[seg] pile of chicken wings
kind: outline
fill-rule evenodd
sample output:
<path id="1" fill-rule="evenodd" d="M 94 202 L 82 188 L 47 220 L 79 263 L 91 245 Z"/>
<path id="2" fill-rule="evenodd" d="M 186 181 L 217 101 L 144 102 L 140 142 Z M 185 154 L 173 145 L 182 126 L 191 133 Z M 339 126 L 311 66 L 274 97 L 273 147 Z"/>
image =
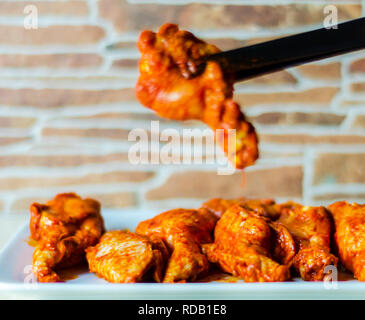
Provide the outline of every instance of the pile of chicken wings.
<path id="1" fill-rule="evenodd" d="M 57 282 L 62 281 L 58 271 L 87 261 L 90 271 L 110 282 L 119 283 L 149 281 L 172 283 L 199 281 L 217 271 L 232 275 L 247 282 L 264 282 L 287 281 L 296 275 L 307 281 L 320 281 L 325 279 L 329 266 L 335 267 L 339 264 L 353 273 L 358 280 L 365 281 L 365 205 L 337 202 L 327 207 L 311 207 L 292 202 L 279 204 L 272 200 L 224 199 L 210 199 L 197 209 L 174 209 L 160 214 L 151 219 L 139 223 L 135 232 L 116 230 L 106 232 L 100 210 L 100 203 L 92 199 L 82 199 L 74 193 L 60 194 L 45 204 L 33 203 L 30 208 L 30 238 L 38 242 L 33 255 L 33 271 L 39 282 Z M 195 37 L 192 33 L 178 29 L 176 25 L 164 24 L 157 33 L 150 31 L 142 32 L 138 44 L 141 54 L 139 79 L 136 86 L 137 98 L 146 106 L 165 118 L 179 120 L 195 119 L 203 121 L 214 130 L 217 143 L 221 145 L 228 158 L 237 169 L 252 165 L 258 157 L 257 137 L 254 128 L 245 118 L 238 104 L 233 101 L 233 89 L 234 77 L 215 61 L 207 62 L 202 73 L 192 77 L 206 56 L 219 52 L 218 48 Z M 230 129 L 236 132 L 234 143 L 230 146 Z"/>
<path id="2" fill-rule="evenodd" d="M 214 198 L 204 203 L 197 209 L 175 209 L 164 212 L 151 219 L 139 223 L 134 233 L 129 231 L 119 230 L 105 231 L 99 203 L 92 199 L 82 199 L 74 193 L 58 194 L 54 199 L 44 204 L 33 203 L 30 208 L 30 224 L 31 238 L 38 242 L 33 255 L 33 271 L 39 282 L 57 282 L 62 281 L 58 271 L 87 261 L 90 271 L 110 282 L 119 283 L 149 281 L 170 283 L 199 281 L 217 271 L 232 275 L 247 282 L 263 282 L 286 281 L 298 276 L 307 281 L 323 281 L 328 273 L 326 267 L 340 264 L 353 273 L 358 280 L 365 281 L 365 205 L 337 202 L 327 207 L 310 207 L 291 202 L 280 204 L 268 199 L 258 200 L 241 199 L 231 200 Z"/>

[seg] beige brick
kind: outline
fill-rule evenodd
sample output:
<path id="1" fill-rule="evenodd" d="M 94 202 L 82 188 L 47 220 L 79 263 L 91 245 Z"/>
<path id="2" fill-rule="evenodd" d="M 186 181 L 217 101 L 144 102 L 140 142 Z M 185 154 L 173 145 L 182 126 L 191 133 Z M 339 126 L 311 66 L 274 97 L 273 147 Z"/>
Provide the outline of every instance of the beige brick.
<path id="1" fill-rule="evenodd" d="M 203 40 L 207 42 L 216 46 L 223 51 L 234 49 L 241 47 L 246 46 L 246 41 L 244 40 L 232 38 L 226 37 L 228 38 L 203 38 Z"/>
<path id="2" fill-rule="evenodd" d="M 341 124 L 345 117 L 344 115 L 340 115 L 327 113 L 307 113 L 295 112 L 291 113 L 275 112 L 271 112 L 267 113 L 264 113 L 257 116 L 252 116 L 248 119 L 254 123 L 269 125 L 305 125 L 303 124 L 313 125 L 332 126 Z"/>
<path id="3" fill-rule="evenodd" d="M 206 199 L 214 197 L 233 198 L 242 196 L 253 197 L 302 197 L 302 168 L 298 166 L 287 166 L 278 168 L 255 170 L 256 171 L 238 172 L 232 175 L 218 175 L 213 171 L 190 171 L 173 173 L 163 185 L 147 192 L 146 197 L 147 200 L 160 200 L 178 198 L 195 198 Z"/>
<path id="4" fill-rule="evenodd" d="M 299 158 L 303 156 L 303 153 L 299 151 L 300 152 L 289 152 L 281 151 L 279 147 L 277 151 L 270 151 L 260 150 L 260 159 L 278 159 L 295 158 Z"/>
<path id="5" fill-rule="evenodd" d="M 354 199 L 358 199 L 359 202 L 363 203 L 363 201 L 365 197 L 365 193 L 354 193 L 348 194 L 342 193 L 338 192 L 340 193 L 332 193 L 319 195 L 315 195 L 313 198 L 313 200 L 318 201 L 341 201 L 345 200 L 349 201 L 349 199 L 354 200 Z"/>
<path id="6" fill-rule="evenodd" d="M 153 28 L 155 29 L 167 21 L 177 23 L 183 28 L 187 28 L 195 30 L 226 29 L 240 29 L 245 28 L 249 29 L 261 27 L 269 28 L 288 27 L 307 25 L 311 25 L 317 23 L 322 23 L 324 17 L 323 12 L 324 4 L 309 4 L 272 5 L 268 6 L 262 5 L 250 6 L 252 5 L 231 5 L 203 4 L 193 3 L 181 6 L 175 5 L 145 4 L 131 4 L 124 0 L 101 0 L 99 3 L 99 11 L 102 18 L 108 19 L 113 23 L 116 30 L 122 32 Z M 361 5 L 348 4 L 344 5 L 337 5 L 340 19 L 345 20 L 356 18 L 361 16 Z"/>
<path id="7" fill-rule="evenodd" d="M 156 121 L 156 120 L 169 122 L 170 120 L 159 117 L 157 114 L 153 113 L 120 113 L 111 112 L 107 113 L 103 113 L 91 115 L 71 116 L 66 118 L 71 119 L 85 120 L 94 119 L 101 119 L 106 120 L 104 119 L 119 120 L 137 120 L 152 121 Z"/>
<path id="8" fill-rule="evenodd" d="M 365 128 L 365 115 L 357 115 L 355 119 L 352 126 L 355 128 Z"/>
<path id="9" fill-rule="evenodd" d="M 84 68 L 97 67 L 101 65 L 102 59 L 99 55 L 95 54 L 43 54 L 42 55 L 36 54 L 32 55 L 16 54 L 0 54 L 0 68 L 33 68 L 37 67 L 58 68 Z"/>
<path id="10" fill-rule="evenodd" d="M 304 76 L 312 79 L 325 80 L 340 80 L 341 78 L 341 63 L 339 62 L 333 62 L 335 63 L 321 64 L 310 64 L 301 66 L 296 69 Z"/>
<path id="11" fill-rule="evenodd" d="M 57 45 L 61 44 L 70 45 L 77 45 L 98 43 L 103 38 L 105 34 L 104 30 L 97 26 L 83 25 L 85 26 L 63 26 L 55 25 L 57 26 L 40 27 L 37 29 L 26 29 L 22 26 L 10 26 L 0 25 L 0 44 L 19 45 L 35 46 L 42 45 Z"/>
<path id="12" fill-rule="evenodd" d="M 87 129 L 75 128 L 47 128 L 47 127 L 42 130 L 42 136 L 47 137 L 55 136 L 60 137 L 91 138 L 89 139 L 97 138 L 110 139 L 123 140 L 127 140 L 128 136 L 129 130 L 121 129 L 107 129 L 91 128 Z"/>
<path id="13" fill-rule="evenodd" d="M 1 105 L 20 106 L 32 106 L 40 108 L 50 108 L 66 106 L 85 106 L 109 103 L 114 103 L 128 101 L 136 101 L 134 89 L 130 88 L 126 89 L 94 90 L 60 89 L 12 89 L 0 88 L 0 94 L 1 98 L 0 103 Z"/>
<path id="14" fill-rule="evenodd" d="M 22 129 L 32 127 L 36 120 L 35 118 L 27 117 L 0 117 L 0 128 L 17 128 Z"/>
<path id="15" fill-rule="evenodd" d="M 290 34 L 282 34 L 279 36 L 275 36 L 257 37 L 245 39 L 245 41 L 244 46 L 248 46 L 255 45 L 260 43 L 269 41 L 280 38 L 292 35 Z"/>
<path id="16" fill-rule="evenodd" d="M 337 87 L 322 87 L 300 91 L 286 92 L 258 93 L 236 93 L 234 96 L 236 101 L 240 103 L 244 107 L 250 107 L 259 105 L 280 104 L 294 104 L 315 105 L 328 106 L 332 100 L 339 90 Z"/>
<path id="17" fill-rule="evenodd" d="M 19 178 L 15 177 L 4 178 L 0 178 L 0 190 L 30 189 L 40 189 L 58 186 L 70 186 L 77 185 L 98 184 L 119 183 L 128 182 L 141 182 L 146 181 L 155 176 L 154 172 L 130 171 L 111 171 L 113 172 L 99 173 L 90 173 L 83 175 L 75 175 L 68 178 L 66 174 L 60 177 L 37 177 L 27 178 L 23 177 Z"/>
<path id="18" fill-rule="evenodd" d="M 0 167 L 43 167 L 53 168 L 62 167 L 75 167 L 84 165 L 89 164 L 106 164 L 110 162 L 114 163 L 127 162 L 128 160 L 128 153 L 114 153 L 103 155 L 104 154 L 94 155 L 83 154 L 75 155 L 48 155 L 44 156 L 38 155 L 31 155 L 28 153 L 24 154 L 10 155 L 0 155 Z"/>
<path id="19" fill-rule="evenodd" d="M 24 16 L 24 8 L 29 5 L 36 5 L 38 12 L 38 16 L 47 15 L 53 15 L 82 16 L 86 16 L 88 13 L 88 7 L 86 1 L 46 1 L 0 1 L 0 16 Z"/>
<path id="20" fill-rule="evenodd" d="M 126 69 L 124 68 L 131 69 L 137 69 L 138 67 L 138 60 L 136 59 L 121 59 L 113 61 L 112 66 L 113 68 L 117 68 Z"/>
<path id="21" fill-rule="evenodd" d="M 251 79 L 242 83 L 242 86 L 253 85 L 258 85 L 256 84 L 265 85 L 274 85 L 291 84 L 295 84 L 298 82 L 296 78 L 293 75 L 286 71 L 280 71 L 282 72 L 278 72 L 266 75 Z"/>
<path id="22" fill-rule="evenodd" d="M 363 100 L 345 100 L 340 103 L 340 107 L 345 108 L 351 108 L 364 107 L 365 105 L 365 101 Z"/>
<path id="23" fill-rule="evenodd" d="M 101 203 L 102 207 L 102 209 L 111 208 L 115 208 L 115 209 L 135 206 L 137 204 L 136 200 L 136 196 L 134 193 L 128 192 L 116 192 L 118 193 L 98 194 L 91 194 L 87 196 L 97 200 Z"/>
<path id="24" fill-rule="evenodd" d="M 0 137 L 0 146 L 7 146 L 9 145 L 27 141 L 30 140 L 30 137 Z"/>
<path id="25" fill-rule="evenodd" d="M 359 135 L 321 135 L 299 134 L 259 134 L 260 142 L 272 143 L 295 144 L 365 144 L 365 136 Z"/>
<path id="26" fill-rule="evenodd" d="M 365 92 L 365 82 L 357 82 L 359 83 L 355 83 L 351 84 L 350 89 L 352 92 L 357 93 L 361 93 Z"/>
<path id="27" fill-rule="evenodd" d="M 117 42 L 111 43 L 106 46 L 106 49 L 111 51 L 115 50 L 124 49 L 137 49 L 137 41 L 121 41 Z"/>
<path id="28" fill-rule="evenodd" d="M 317 157 L 314 164 L 315 165 L 314 174 L 314 184 L 317 185 L 322 184 L 345 183 L 365 183 L 365 172 L 364 168 L 365 160 L 365 154 L 361 153 L 356 154 L 325 153 L 327 154 L 322 154 Z"/>
<path id="29" fill-rule="evenodd" d="M 365 59 L 357 59 L 350 64 L 349 69 L 351 73 L 364 73 L 365 71 Z"/>
<path id="30" fill-rule="evenodd" d="M 20 75 L 16 75 L 16 73 L 9 69 L 5 70 L 6 76 L 0 76 L 0 81 L 4 84 L 0 87 L 4 89 L 8 87 L 6 83 L 7 80 L 12 85 L 22 80 L 22 88 L 26 89 L 34 87 L 44 88 L 65 89 L 84 89 L 87 91 L 99 91 L 111 89 L 115 89 L 123 87 L 130 88 L 129 90 L 124 89 L 128 100 L 136 102 L 134 95 L 134 89 L 132 89 L 137 79 L 137 74 L 131 74 L 127 76 L 122 75 L 118 76 L 96 75 L 102 69 L 97 66 L 89 66 L 78 67 L 56 66 L 47 68 L 41 66 L 37 69 L 20 70 Z M 27 74 L 31 74 L 34 70 L 34 75 L 30 77 L 23 75 L 24 70 Z M 44 75 L 35 76 L 33 76 L 39 73 Z M 5 71 L 0 68 L 0 72 Z M 142 111 L 147 111 L 147 109 L 142 109 Z M 87 70 L 89 74 L 85 74 Z M 128 91 L 130 91 L 130 95 L 129 97 Z M 67 77 L 66 73 L 70 74 Z"/>
<path id="31" fill-rule="evenodd" d="M 270 37 L 258 37 L 243 39 L 239 39 L 226 37 L 220 38 L 203 38 L 203 40 L 207 42 L 215 45 L 223 51 L 228 50 L 235 49 L 241 47 L 254 45 L 263 42 L 269 41 L 274 39 L 279 38 L 279 36 L 274 36 Z M 281 37 L 286 35 L 284 35 L 280 36 Z"/>

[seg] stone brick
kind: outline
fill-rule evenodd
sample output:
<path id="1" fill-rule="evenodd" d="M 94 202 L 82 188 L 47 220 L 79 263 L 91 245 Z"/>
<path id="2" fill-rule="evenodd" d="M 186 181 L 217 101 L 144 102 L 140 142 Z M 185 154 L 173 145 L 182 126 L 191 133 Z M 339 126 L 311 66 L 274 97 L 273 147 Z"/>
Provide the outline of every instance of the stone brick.
<path id="1" fill-rule="evenodd" d="M 242 83 L 242 86 L 253 85 L 274 85 L 291 84 L 295 84 L 298 82 L 296 78 L 293 75 L 286 71 L 280 71 L 282 72 L 278 72 L 262 76 L 248 80 Z"/>
<path id="2" fill-rule="evenodd" d="M 7 146 L 9 145 L 18 143 L 23 142 L 30 140 L 30 137 L 0 137 L 0 146 Z"/>
<path id="3" fill-rule="evenodd" d="M 58 25 L 54 25 L 46 27 L 40 27 L 37 29 L 26 29 L 22 26 L 10 26 L 0 25 L 0 44 L 36 46 L 49 45 L 78 45 L 98 43 L 103 38 L 105 34 L 103 29 L 97 26 L 86 25 L 82 26 L 74 26 L 68 25 L 64 26 Z"/>
<path id="4" fill-rule="evenodd" d="M 99 7 L 100 16 L 111 21 L 118 32 L 137 31 L 151 28 L 155 29 L 167 21 L 179 24 L 183 28 L 187 28 L 195 30 L 228 29 L 278 28 L 311 25 L 317 23 L 322 23 L 324 16 L 323 12 L 324 4 L 309 4 L 271 5 L 272 6 L 258 5 L 234 5 L 202 4 L 194 3 L 183 5 L 141 4 L 129 3 L 124 0 L 100 0 Z M 345 20 L 356 18 L 361 16 L 361 5 L 348 4 L 344 5 L 337 5 L 340 19 Z"/>
<path id="5" fill-rule="evenodd" d="M 353 108 L 364 107 L 365 105 L 365 100 L 344 100 L 340 102 L 340 107 L 345 108 Z"/>
<path id="6" fill-rule="evenodd" d="M 92 184 L 106 184 L 110 183 L 137 182 L 142 182 L 151 179 L 155 174 L 149 171 L 145 172 L 141 171 L 111 171 L 113 172 L 97 173 L 90 173 L 83 175 L 75 175 L 68 178 L 66 174 L 60 177 L 33 177 L 31 178 L 19 177 L 0 178 L 0 189 L 3 190 L 26 189 L 39 189 L 58 186 L 68 186 Z"/>
<path id="7" fill-rule="evenodd" d="M 16 74 L 15 70 L 5 70 L 6 75 L 2 77 L 0 75 L 0 81 L 4 84 L 1 86 L 3 89 L 7 88 L 6 79 L 11 84 L 17 83 L 21 78 L 22 82 L 21 88 L 26 89 L 36 87 L 44 89 L 49 88 L 66 90 L 67 89 L 77 89 L 91 91 L 98 91 L 121 88 L 124 87 L 124 91 L 128 101 L 137 101 L 134 97 L 134 91 L 133 87 L 137 79 L 137 73 L 130 74 L 125 76 L 122 71 L 119 75 L 100 75 L 101 68 L 94 66 L 87 67 L 85 63 L 85 67 L 63 67 L 61 66 L 47 69 L 42 67 L 38 69 L 19 70 L 19 75 Z M 21 75 L 31 73 L 33 70 L 35 76 L 30 77 Z M 5 71 L 0 68 L 0 73 Z"/>
<path id="8" fill-rule="evenodd" d="M 365 144 L 365 136 L 359 135 L 321 135 L 299 134 L 294 133 L 292 134 L 259 134 L 260 142 L 272 143 L 295 144 Z"/>
<path id="9" fill-rule="evenodd" d="M 337 87 L 322 87 L 300 91 L 281 92 L 261 93 L 236 93 L 234 96 L 236 101 L 240 103 L 244 107 L 242 108 L 261 105 L 280 104 L 280 105 L 289 104 L 311 105 L 320 106 L 328 106 L 332 100 L 339 90 Z"/>
<path id="10" fill-rule="evenodd" d="M 121 59 L 113 61 L 112 66 L 114 68 L 118 68 L 125 69 L 125 68 L 132 69 L 130 68 L 137 69 L 138 67 L 138 60 L 136 59 Z"/>
<path id="11" fill-rule="evenodd" d="M 255 123 L 266 125 L 299 125 L 310 125 L 333 126 L 340 125 L 345 118 L 345 115 L 340 115 L 328 113 L 308 113 L 294 112 L 290 113 L 276 112 L 269 112 L 254 116 L 249 117 L 249 120 Z"/>
<path id="12" fill-rule="evenodd" d="M 229 37 L 225 38 L 203 38 L 203 40 L 207 42 L 216 46 L 223 51 L 234 49 L 241 47 L 246 46 L 246 41 L 244 40 L 232 38 L 227 38 Z"/>
<path id="13" fill-rule="evenodd" d="M 128 153 L 116 153 L 92 155 L 88 154 L 62 155 L 33 155 L 26 153 L 27 154 L 5 155 L 0 155 L 0 168 L 9 167 L 44 167 L 48 168 L 67 167 L 75 167 L 84 165 L 89 164 L 102 164 L 113 163 L 128 162 Z"/>
<path id="14" fill-rule="evenodd" d="M 365 60 L 363 57 L 362 59 L 358 59 L 352 62 L 349 67 L 349 71 L 352 73 L 364 73 L 365 71 Z"/>
<path id="15" fill-rule="evenodd" d="M 339 192 L 337 193 L 331 193 L 319 195 L 315 195 L 313 198 L 313 200 L 318 201 L 333 201 L 331 202 L 340 201 L 344 201 L 342 200 L 350 201 L 355 200 L 355 199 L 362 203 L 364 198 L 365 198 L 365 193 L 354 193 L 348 194 Z"/>
<path id="16" fill-rule="evenodd" d="M 86 54 L 78 53 L 72 54 L 36 54 L 32 55 L 16 54 L 0 54 L 0 68 L 33 68 L 37 67 L 58 68 L 84 68 L 97 67 L 101 65 L 102 59 L 99 55 L 95 54 Z"/>
<path id="17" fill-rule="evenodd" d="M 106 49 L 110 51 L 124 49 L 137 49 L 137 38 L 136 41 L 122 41 L 111 43 L 106 46 Z"/>
<path id="18" fill-rule="evenodd" d="M 49 128 L 47 127 L 42 130 L 42 136 L 45 137 L 57 136 L 58 137 L 66 137 L 85 138 L 96 139 L 94 138 L 110 139 L 123 140 L 127 140 L 128 136 L 129 130 L 121 129 L 109 129 L 91 128 L 87 129 L 77 128 Z"/>
<path id="19" fill-rule="evenodd" d="M 58 16 L 62 15 L 71 16 L 86 16 L 88 13 L 88 7 L 86 1 L 46 1 L 36 1 L 36 3 L 33 1 L 0 1 L 0 16 L 24 16 L 24 8 L 29 5 L 36 5 L 38 11 L 38 15 L 41 17 L 44 15 L 54 15 Z"/>
<path id="20" fill-rule="evenodd" d="M 17 128 L 22 129 L 31 127 L 35 122 L 36 120 L 35 118 L 27 117 L 1 117 L 0 115 L 0 128 Z"/>
<path id="21" fill-rule="evenodd" d="M 169 122 L 172 120 L 162 118 L 160 117 L 156 114 L 151 112 L 152 113 L 125 113 L 110 112 L 106 113 L 102 113 L 90 115 L 86 115 L 74 116 L 67 117 L 67 119 L 88 120 L 95 119 L 99 119 L 106 120 L 104 119 L 117 120 L 133 120 L 152 121 L 156 121 L 156 120 L 165 122 Z"/>
<path id="22" fill-rule="evenodd" d="M 365 92 L 365 82 L 356 82 L 358 83 L 354 83 L 350 85 L 350 90 L 355 93 L 361 93 Z"/>
<path id="23" fill-rule="evenodd" d="M 365 115 L 357 115 L 352 125 L 355 128 L 365 128 Z"/>
<path id="24" fill-rule="evenodd" d="M 61 89 L 12 89 L 0 88 L 0 95 L 1 97 L 0 104 L 7 106 L 32 106 L 40 108 L 50 108 L 68 106 L 85 106 L 109 103 L 114 103 L 126 101 L 136 101 L 134 89 L 130 88 L 103 90 Z"/>
<path id="25" fill-rule="evenodd" d="M 365 154 L 363 153 L 346 154 L 336 153 L 326 153 L 324 154 L 320 154 L 315 160 L 314 177 L 314 181 L 313 179 L 315 185 L 325 184 L 342 183 L 365 183 L 365 172 L 364 168 L 365 160 Z"/>
<path id="26" fill-rule="evenodd" d="M 279 147 L 277 151 L 272 151 L 260 150 L 260 159 L 278 159 L 297 158 L 301 158 L 303 155 L 303 153 L 299 151 L 297 152 L 289 152 L 281 151 Z"/>
<path id="27" fill-rule="evenodd" d="M 224 175 L 218 176 L 216 172 L 212 171 L 190 171 L 173 173 L 162 186 L 158 187 L 147 192 L 146 197 L 147 200 L 159 200 L 179 198 L 193 198 L 206 199 L 214 197 L 233 198 L 242 196 L 253 197 L 302 197 L 302 176 L 303 178 L 302 168 L 298 166 L 283 167 L 257 170 L 253 171 L 239 172 L 232 175 Z"/>
<path id="28" fill-rule="evenodd" d="M 99 201 L 104 209 L 107 208 L 115 208 L 115 209 L 135 206 L 137 203 L 136 196 L 134 193 L 130 192 L 117 192 L 115 193 L 108 193 L 88 194 L 87 196 L 95 199 Z"/>
<path id="29" fill-rule="evenodd" d="M 314 64 L 304 65 L 296 68 L 303 76 L 313 79 L 324 80 L 340 80 L 341 78 L 341 63 L 339 62 L 333 62 L 335 63 L 319 64 Z"/>
<path id="30" fill-rule="evenodd" d="M 249 46 L 268 41 L 278 38 L 278 36 L 274 36 L 270 37 L 259 37 L 243 39 L 239 39 L 226 37 L 222 38 L 203 38 L 203 40 L 207 42 L 215 45 L 223 51 L 228 50 L 235 49 L 239 47 Z"/>

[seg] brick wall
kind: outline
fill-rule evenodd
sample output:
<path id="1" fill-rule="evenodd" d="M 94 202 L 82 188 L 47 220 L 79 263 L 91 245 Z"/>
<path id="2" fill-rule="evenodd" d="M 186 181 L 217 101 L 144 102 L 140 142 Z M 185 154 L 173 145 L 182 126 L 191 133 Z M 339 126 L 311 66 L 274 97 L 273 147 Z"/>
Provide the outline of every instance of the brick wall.
<path id="1" fill-rule="evenodd" d="M 131 143 L 127 139 L 129 130 L 136 128 L 149 128 L 151 120 L 158 119 L 154 114 L 139 105 L 134 96 L 134 85 L 138 73 L 136 67 L 138 53 L 135 45 L 139 32 L 145 28 L 155 28 L 167 21 L 174 22 L 225 49 L 246 45 L 321 26 L 324 18 L 323 9 L 326 4 L 336 4 L 341 21 L 360 17 L 364 11 L 365 1 L 355 0 L 259 0 L 201 1 L 193 2 L 186 0 L 135 0 L 15 1 L 0 1 L 0 207 L 3 214 L 25 212 L 32 201 L 48 199 L 58 192 L 72 191 L 101 200 L 104 207 L 119 208 L 138 206 L 170 207 L 195 206 L 207 198 L 216 196 L 233 197 L 245 195 L 253 197 L 274 197 L 280 200 L 292 199 L 308 203 L 327 203 L 337 199 L 364 201 L 365 195 L 365 51 L 281 72 L 236 85 L 236 99 L 257 128 L 260 138 L 261 157 L 257 164 L 242 173 L 218 177 L 215 165 L 130 165 L 127 153 Z M 39 29 L 27 30 L 23 27 L 24 5 L 36 4 L 39 16 Z M 183 130 L 184 124 L 161 121 L 161 125 Z M 204 128 L 198 123 L 188 123 L 189 127 Z"/>

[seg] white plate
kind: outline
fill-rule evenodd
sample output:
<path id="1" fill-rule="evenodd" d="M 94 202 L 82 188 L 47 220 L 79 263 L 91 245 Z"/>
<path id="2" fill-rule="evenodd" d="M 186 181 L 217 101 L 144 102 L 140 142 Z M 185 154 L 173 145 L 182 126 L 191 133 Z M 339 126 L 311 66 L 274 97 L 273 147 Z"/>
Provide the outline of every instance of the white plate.
<path id="1" fill-rule="evenodd" d="M 45 284 L 28 282 L 32 279 L 31 266 L 33 248 L 26 243 L 29 236 L 28 224 L 19 230 L 0 253 L 0 297 L 11 299 L 132 299 L 365 299 L 365 284 L 355 280 L 337 281 L 337 288 L 327 289 L 323 282 L 306 282 L 299 280 L 282 283 L 224 283 L 220 282 L 202 283 L 161 284 L 151 283 L 123 284 L 111 284 L 84 270 L 75 279 L 62 283 L 55 283 Z M 134 230 L 139 221 L 152 217 L 162 211 L 156 209 L 148 211 L 117 211 L 105 210 L 103 214 L 107 229 L 126 229 Z"/>

